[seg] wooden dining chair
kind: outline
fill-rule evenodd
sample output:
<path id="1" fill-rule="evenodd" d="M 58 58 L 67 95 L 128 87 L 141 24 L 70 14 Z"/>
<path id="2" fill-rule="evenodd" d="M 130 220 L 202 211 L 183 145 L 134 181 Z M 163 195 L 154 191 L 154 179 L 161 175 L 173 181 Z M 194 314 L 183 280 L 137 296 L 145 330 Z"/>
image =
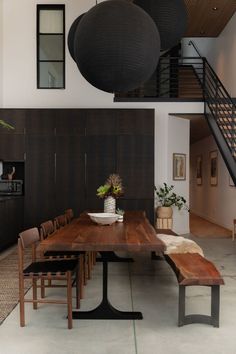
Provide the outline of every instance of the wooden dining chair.
<path id="1" fill-rule="evenodd" d="M 65 251 L 61 250 L 63 251 L 47 251 L 40 255 L 46 259 L 75 259 L 78 261 L 79 265 L 79 280 L 80 298 L 83 298 L 83 287 L 85 283 L 85 271 L 84 271 L 86 268 L 84 262 L 85 264 L 84 258 L 85 260 L 85 252 L 73 251 Z M 40 226 L 40 237 L 41 241 L 48 237 L 52 236 L 57 230 L 55 229 L 55 225 L 51 220 L 47 220 L 49 221 L 43 222 Z M 43 286 L 43 282 L 42 280 L 41 289 L 41 297 L 45 298 L 45 287 L 47 287 L 47 286 Z M 56 287 L 58 285 L 52 285 L 52 281 L 48 281 L 48 287 Z"/>
<path id="2" fill-rule="evenodd" d="M 95 263 L 96 258 L 96 254 L 92 252 L 84 252 L 83 261 L 84 259 L 83 266 L 83 282 L 85 286 L 87 283 L 87 279 L 91 279 L 91 276 L 92 268 Z M 66 209 L 64 215 L 57 216 L 54 220 L 54 226 L 55 230 L 65 226 L 65 225 L 70 223 L 72 220 L 74 216 L 73 210 L 71 209 Z M 83 290 L 81 288 L 81 294 L 83 294 Z M 81 270 L 82 269 L 82 265 L 80 265 Z"/>
<path id="3" fill-rule="evenodd" d="M 70 223 L 74 217 L 74 213 L 72 209 L 66 209 L 65 212 L 66 217 L 67 221 L 67 223 Z"/>
<path id="4" fill-rule="evenodd" d="M 50 220 L 47 221 L 40 224 L 40 237 L 41 241 L 48 237 L 48 236 L 53 234 L 55 231 L 55 227 L 52 221 Z"/>
<path id="5" fill-rule="evenodd" d="M 77 260 L 36 260 L 36 246 L 40 240 L 39 232 L 37 228 L 31 228 L 19 234 L 18 243 L 19 271 L 19 289 L 20 311 L 20 325 L 21 327 L 25 326 L 25 308 L 24 304 L 27 302 L 33 303 L 33 309 L 37 309 L 38 303 L 67 304 L 68 320 L 68 329 L 72 329 L 72 275 L 76 273 L 76 308 L 79 308 L 79 289 L 78 282 L 79 272 Z M 61 280 L 66 281 L 67 287 L 67 295 L 66 300 L 60 300 L 52 299 L 48 300 L 42 299 L 38 299 L 37 292 L 37 280 Z M 33 298 L 28 299 L 25 298 L 24 289 L 24 281 L 27 279 L 31 279 L 33 288 Z M 32 263 L 25 268 L 24 263 L 25 248 L 32 247 Z"/>
<path id="6" fill-rule="evenodd" d="M 54 218 L 54 226 L 55 230 L 60 229 L 58 228 L 64 227 L 67 223 L 67 219 L 65 214 L 61 214 L 63 215 L 60 215 Z"/>

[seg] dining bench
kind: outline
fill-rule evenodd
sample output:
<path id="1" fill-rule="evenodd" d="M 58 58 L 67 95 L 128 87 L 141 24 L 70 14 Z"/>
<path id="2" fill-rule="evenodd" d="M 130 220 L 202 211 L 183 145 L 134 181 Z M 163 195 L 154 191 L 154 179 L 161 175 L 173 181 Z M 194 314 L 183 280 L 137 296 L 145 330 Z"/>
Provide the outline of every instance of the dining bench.
<path id="1" fill-rule="evenodd" d="M 176 275 L 179 286 L 179 294 L 178 317 L 178 326 L 195 323 L 201 323 L 213 325 L 215 327 L 219 327 L 220 296 L 220 285 L 224 284 L 223 279 L 213 263 L 208 260 L 197 253 L 184 253 L 180 254 L 171 254 L 165 255 L 165 259 L 174 271 Z M 211 288 L 211 315 L 192 314 L 186 315 L 185 312 L 186 286 L 207 286 Z"/>
<path id="2" fill-rule="evenodd" d="M 224 285 L 224 281 L 221 275 L 213 263 L 198 253 L 174 253 L 170 254 L 164 254 L 164 258 L 168 263 L 176 275 L 179 287 L 178 321 L 178 326 L 195 323 L 201 323 L 213 325 L 215 327 L 219 327 L 220 299 L 220 285 Z M 207 286 L 211 288 L 211 315 L 193 314 L 185 315 L 186 286 Z M 171 230 L 158 229 L 156 234 L 160 233 L 179 237 L 178 235 Z"/>

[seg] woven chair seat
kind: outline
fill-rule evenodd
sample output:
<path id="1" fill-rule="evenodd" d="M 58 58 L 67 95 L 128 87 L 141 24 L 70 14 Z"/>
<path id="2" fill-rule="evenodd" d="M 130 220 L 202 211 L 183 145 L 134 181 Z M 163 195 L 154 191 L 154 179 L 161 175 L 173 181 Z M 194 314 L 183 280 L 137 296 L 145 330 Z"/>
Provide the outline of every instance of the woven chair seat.
<path id="1" fill-rule="evenodd" d="M 57 257 L 66 258 L 77 257 L 81 255 L 86 253 L 83 251 L 46 251 L 43 255 L 44 257 L 48 257 L 59 258 Z"/>
<path id="2" fill-rule="evenodd" d="M 28 267 L 25 268 L 23 272 L 25 276 L 30 276 L 45 275 L 45 277 L 49 273 L 52 275 L 65 275 L 67 271 L 71 271 L 75 270 L 78 264 L 77 260 L 59 260 L 57 261 L 45 261 L 35 262 L 31 263 Z"/>

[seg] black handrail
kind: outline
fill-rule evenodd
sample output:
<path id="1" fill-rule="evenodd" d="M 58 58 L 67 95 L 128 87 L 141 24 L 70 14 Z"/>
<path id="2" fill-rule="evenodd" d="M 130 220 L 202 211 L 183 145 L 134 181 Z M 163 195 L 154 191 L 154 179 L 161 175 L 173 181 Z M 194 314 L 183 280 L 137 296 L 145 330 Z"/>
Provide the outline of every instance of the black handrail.
<path id="1" fill-rule="evenodd" d="M 236 132 L 235 128 L 236 122 L 236 106 L 223 84 L 205 57 L 202 57 L 200 52 L 194 42 L 190 40 L 189 45 L 193 46 L 198 56 L 196 57 L 182 57 L 167 55 L 160 57 L 159 63 L 155 73 L 149 81 L 143 84 L 141 88 L 124 94 L 117 94 L 116 97 L 131 97 L 136 99 L 140 97 L 150 99 L 161 98 L 165 100 L 182 99 L 193 99 L 205 102 L 205 115 L 210 127 L 224 158 L 234 182 L 236 183 Z M 207 106 L 209 109 L 207 112 Z"/>
<path id="2" fill-rule="evenodd" d="M 188 44 L 193 46 L 195 50 L 199 56 L 203 61 L 205 64 L 210 70 L 215 79 L 215 81 L 219 83 L 222 89 L 227 97 L 232 103 L 234 105 L 235 105 L 233 101 L 223 84 L 211 66 L 206 58 L 207 57 L 202 57 L 198 49 L 195 44 L 191 39 Z"/>
<path id="3" fill-rule="evenodd" d="M 204 91 L 205 107 L 205 115 L 219 148 L 233 180 L 236 186 L 236 120 L 236 106 L 223 84 L 205 57 L 202 57 L 198 49 L 192 40 L 188 45 L 192 45 L 199 56 L 203 59 L 204 73 L 204 83 L 203 87 Z M 207 105 L 210 112 L 210 116 L 207 112 L 206 105 Z"/>
<path id="4" fill-rule="evenodd" d="M 188 44 L 188 45 L 192 45 L 199 56 L 201 58 L 203 58 L 195 44 L 191 39 Z"/>

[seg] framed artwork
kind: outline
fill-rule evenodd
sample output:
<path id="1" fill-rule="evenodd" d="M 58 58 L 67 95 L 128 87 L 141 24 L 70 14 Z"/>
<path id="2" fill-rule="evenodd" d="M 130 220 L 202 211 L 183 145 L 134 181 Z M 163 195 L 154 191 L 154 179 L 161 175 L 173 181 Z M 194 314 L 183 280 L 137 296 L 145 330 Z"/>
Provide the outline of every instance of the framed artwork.
<path id="1" fill-rule="evenodd" d="M 236 187 L 236 186 L 233 181 L 230 175 L 229 176 L 229 186 L 234 187 Z"/>
<path id="2" fill-rule="evenodd" d="M 174 153 L 173 156 L 173 180 L 177 180 L 181 181 L 182 180 L 186 180 L 186 154 L 176 153 Z"/>
<path id="3" fill-rule="evenodd" d="M 218 151 L 216 150 L 210 152 L 210 182 L 211 186 L 216 186 L 218 182 Z"/>
<path id="4" fill-rule="evenodd" d="M 197 185 L 202 185 L 202 155 L 198 155 L 196 161 L 196 177 Z"/>

